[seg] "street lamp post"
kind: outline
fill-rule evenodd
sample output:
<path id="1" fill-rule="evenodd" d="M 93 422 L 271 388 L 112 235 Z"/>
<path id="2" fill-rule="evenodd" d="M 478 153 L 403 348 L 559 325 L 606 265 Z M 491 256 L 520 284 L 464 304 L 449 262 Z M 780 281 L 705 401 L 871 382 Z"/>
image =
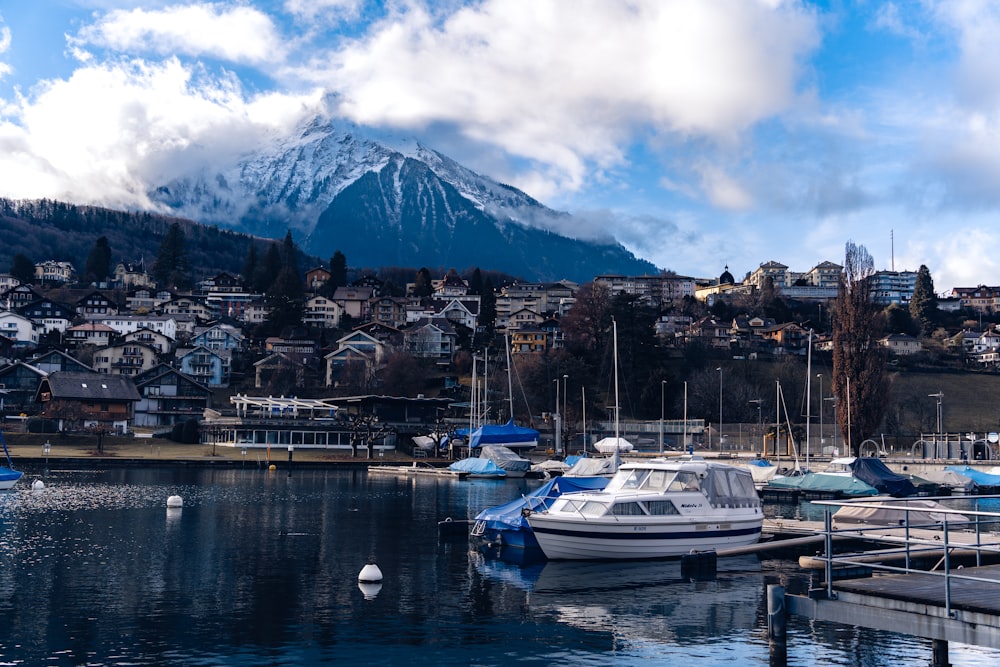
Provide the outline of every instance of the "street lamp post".
<path id="1" fill-rule="evenodd" d="M 824 443 L 825 443 L 824 432 L 823 397 L 823 374 L 817 374 L 817 378 L 819 379 L 819 406 L 820 436 L 821 454 Z"/>
<path id="2" fill-rule="evenodd" d="M 661 412 L 659 426 L 659 453 L 664 453 L 664 392 L 666 381 L 661 379 Z"/>
<path id="3" fill-rule="evenodd" d="M 823 399 L 824 401 L 828 401 L 832 403 L 835 424 L 832 447 L 836 450 L 837 446 L 837 430 L 839 429 L 839 425 L 836 421 L 836 396 L 832 396 Z"/>
<path id="4" fill-rule="evenodd" d="M 722 366 L 716 369 L 719 373 L 719 452 L 721 455 L 723 448 L 723 379 Z"/>
<path id="5" fill-rule="evenodd" d="M 761 408 L 762 404 L 762 400 L 758 398 L 749 400 L 748 403 L 752 404 L 756 404 L 758 412 L 758 430 L 762 438 L 762 445 L 760 453 L 758 453 L 758 456 L 762 456 L 763 448 L 763 438 L 762 417 Z"/>
<path id="6" fill-rule="evenodd" d="M 937 399 L 936 408 L 936 421 L 937 429 L 936 438 L 940 438 L 942 434 L 942 402 L 943 394 L 940 390 L 936 393 L 927 395 Z"/>

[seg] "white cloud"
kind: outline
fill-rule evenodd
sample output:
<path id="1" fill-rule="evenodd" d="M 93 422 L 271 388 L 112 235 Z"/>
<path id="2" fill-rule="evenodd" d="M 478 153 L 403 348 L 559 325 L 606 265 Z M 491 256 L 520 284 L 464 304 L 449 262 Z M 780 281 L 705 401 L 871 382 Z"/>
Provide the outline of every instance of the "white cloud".
<path id="1" fill-rule="evenodd" d="M 284 57 L 285 47 L 282 38 L 268 15 L 251 7 L 219 4 L 173 5 L 160 10 L 147 10 L 139 8 L 128 10 L 114 10 L 102 16 L 94 23 L 83 28 L 68 40 L 72 48 L 82 50 L 89 46 L 106 48 L 123 53 L 155 53 L 161 55 L 185 55 L 199 57 L 213 57 L 236 63 L 243 62 L 256 64 L 279 61 Z"/>
<path id="2" fill-rule="evenodd" d="M 331 15 L 338 19 L 346 19 L 355 17 L 360 13 L 364 0 L 285 0 L 284 7 L 287 12 L 307 21 L 315 20 L 318 15 Z"/>
<path id="3" fill-rule="evenodd" d="M 9 27 L 2 25 L 3 17 L 0 17 L 0 55 L 4 55 L 10 47 L 11 43 L 11 33 Z M 9 64 L 0 61 L 0 80 L 11 71 Z"/>
<path id="4" fill-rule="evenodd" d="M 500 147 L 545 169 L 557 170 L 556 187 L 566 190 L 580 189 L 591 171 L 624 162 L 624 148 L 650 125 L 657 132 L 731 143 L 749 126 L 790 109 L 797 101 L 801 62 L 819 42 L 815 17 L 796 3 L 731 2 L 723 0 L 653 0 L 628 3 L 488 0 L 440 19 L 417 5 L 390 16 L 364 38 L 331 55 L 331 70 L 315 74 L 342 95 L 341 111 L 359 123 L 419 128 L 442 122 L 477 142 Z"/>
<path id="5" fill-rule="evenodd" d="M 276 93 L 247 99 L 235 78 L 211 78 L 198 68 L 188 68 L 173 57 L 161 63 L 135 61 L 78 68 L 69 79 L 46 82 L 30 102 L 24 101 L 18 111 L 18 125 L 5 124 L 0 134 L 5 150 L 0 150 L 0 191 L 8 197 L 58 197 L 78 202 L 125 206 L 148 206 L 147 189 L 195 169 L 208 168 L 215 162 L 226 163 L 257 144 L 274 128 L 286 128 L 308 113 L 316 113 L 321 107 L 321 94 L 315 93 L 295 97 Z"/>

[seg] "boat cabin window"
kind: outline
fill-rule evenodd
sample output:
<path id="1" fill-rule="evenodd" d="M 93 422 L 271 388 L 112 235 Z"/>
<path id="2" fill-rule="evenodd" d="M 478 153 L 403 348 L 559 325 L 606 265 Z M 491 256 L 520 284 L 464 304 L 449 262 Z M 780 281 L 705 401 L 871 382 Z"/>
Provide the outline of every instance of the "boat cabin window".
<path id="1" fill-rule="evenodd" d="M 654 492 L 661 492 L 665 490 L 672 474 L 664 470 L 651 470 L 647 478 L 643 489 Z"/>
<path id="2" fill-rule="evenodd" d="M 648 501 L 645 503 L 649 514 L 654 516 L 673 515 L 677 515 L 679 513 L 675 505 L 670 500 L 657 500 L 653 501 Z"/>
<path id="3" fill-rule="evenodd" d="M 700 491 L 701 488 L 697 473 L 688 471 L 680 471 L 668 487 L 668 491 Z"/>
<path id="4" fill-rule="evenodd" d="M 603 503 L 594 501 L 571 499 L 566 499 L 566 501 L 559 509 L 569 512 L 576 512 L 584 516 L 597 517 L 604 516 L 607 510 L 607 505 Z"/>
<path id="5" fill-rule="evenodd" d="M 636 502 L 621 502 L 613 504 L 612 513 L 617 516 L 643 516 L 645 514 L 640 503 Z"/>

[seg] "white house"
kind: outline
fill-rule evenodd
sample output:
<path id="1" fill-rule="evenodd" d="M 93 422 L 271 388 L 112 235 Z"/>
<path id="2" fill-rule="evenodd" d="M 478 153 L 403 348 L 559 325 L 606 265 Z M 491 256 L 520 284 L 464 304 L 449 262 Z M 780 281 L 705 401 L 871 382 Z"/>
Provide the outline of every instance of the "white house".
<path id="1" fill-rule="evenodd" d="M 8 311 L 0 311 L 0 334 L 12 341 L 17 345 L 37 345 L 42 327 L 30 319 L 16 313 Z"/>

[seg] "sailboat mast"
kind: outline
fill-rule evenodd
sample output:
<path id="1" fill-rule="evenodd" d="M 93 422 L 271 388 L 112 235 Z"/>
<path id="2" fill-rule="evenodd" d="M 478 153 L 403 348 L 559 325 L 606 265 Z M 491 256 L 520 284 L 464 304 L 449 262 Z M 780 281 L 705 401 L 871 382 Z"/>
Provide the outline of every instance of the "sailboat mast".
<path id="1" fill-rule="evenodd" d="M 780 448 L 779 444 L 780 430 L 780 408 L 781 400 L 780 379 L 776 383 L 776 407 L 775 430 L 775 451 L 779 465 L 780 463 Z"/>
<path id="2" fill-rule="evenodd" d="M 615 444 L 616 450 L 620 446 L 619 433 L 619 389 L 617 343 L 617 322 L 613 320 L 613 345 L 614 357 L 613 361 L 614 365 L 614 388 L 615 402 L 614 406 L 615 414 Z"/>
<path id="3" fill-rule="evenodd" d="M 807 353 L 807 375 L 806 398 L 806 429 L 805 438 L 806 442 L 805 449 L 805 461 L 807 470 L 809 469 L 810 457 L 810 434 L 811 412 L 811 360 L 812 338 L 813 331 L 810 327 L 809 333 Z"/>
<path id="4" fill-rule="evenodd" d="M 511 356 L 509 338 L 509 333 L 505 333 L 505 340 L 507 364 L 507 369 L 508 391 L 510 411 L 509 416 L 511 422 L 513 422 L 514 414 L 514 404 L 512 387 L 511 368 Z"/>

